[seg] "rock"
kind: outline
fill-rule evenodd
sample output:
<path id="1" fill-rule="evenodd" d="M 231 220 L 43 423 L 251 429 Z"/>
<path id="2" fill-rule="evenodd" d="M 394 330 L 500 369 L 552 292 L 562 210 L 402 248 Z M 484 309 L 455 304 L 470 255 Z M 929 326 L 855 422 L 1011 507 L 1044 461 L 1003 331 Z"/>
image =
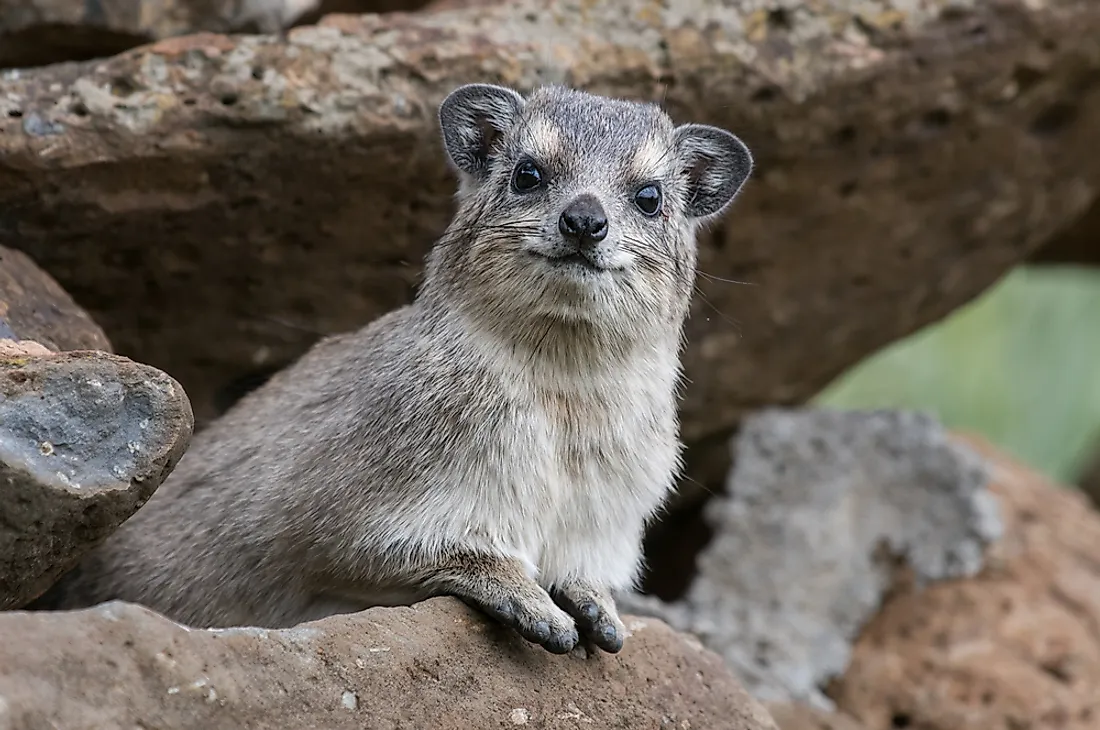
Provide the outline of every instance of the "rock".
<path id="1" fill-rule="evenodd" d="M 829 712 L 812 706 L 801 704 L 777 703 L 765 703 L 766 708 L 780 730 L 867 730 L 867 728 L 849 716 L 841 713 Z"/>
<path id="2" fill-rule="evenodd" d="M 293 360 L 322 334 L 352 329 L 409 300 L 419 279 L 422 256 L 449 219 L 455 186 L 438 141 L 436 105 L 456 84 L 478 79 L 527 89 L 548 80 L 632 98 L 662 99 L 676 119 L 720 124 L 741 134 L 756 155 L 759 169 L 727 216 L 701 239 L 699 292 L 689 325 L 683 424 L 695 481 L 719 484 L 728 466 L 727 439 L 742 415 L 762 405 L 801 403 L 859 359 L 965 304 L 1095 203 L 1100 187 L 1100 156 L 1080 153 L 1100 146 L 1100 4 L 1070 0 L 961 3 L 950 0 L 786 3 L 767 11 L 758 0 L 686 0 L 665 6 L 621 0 L 571 5 L 520 0 L 439 13 L 328 17 L 320 26 L 295 28 L 285 38 L 202 36 L 167 39 L 104 61 L 43 68 L 0 79 L 0 237 L 34 256 L 105 327 L 117 349 L 170 372 L 188 389 L 200 424 L 215 416 L 220 397 Z"/>
<path id="3" fill-rule="evenodd" d="M 747 416 L 734 444 L 734 465 L 725 494 L 707 504 L 705 516 L 716 535 L 697 557 L 698 573 L 681 602 L 668 607 L 653 603 L 626 603 L 631 610 L 657 614 L 679 628 L 692 631 L 727 660 L 755 697 L 774 702 L 801 702 L 829 710 L 833 704 L 819 689 L 847 668 L 852 645 L 892 587 L 899 564 L 923 582 L 976 574 L 982 565 L 984 547 L 1001 533 L 994 501 L 985 488 L 988 476 L 980 458 L 954 442 L 934 419 L 915 412 L 769 411 Z"/>
<path id="4" fill-rule="evenodd" d="M 1098 443 L 1094 449 L 1091 459 L 1087 461 L 1081 475 L 1078 480 L 1078 484 L 1082 492 L 1088 496 L 1094 506 L 1100 508 L 1100 443 Z"/>
<path id="5" fill-rule="evenodd" d="M 49 275 L 36 266 L 25 253 L 0 246 L 0 324 L 8 329 L 1 336 L 32 340 L 54 350 L 75 350 L 92 349 L 110 352 L 111 346 L 104 332 Z"/>
<path id="6" fill-rule="evenodd" d="M 650 728 L 726 730 L 775 730 L 767 712 L 741 689 L 718 657 L 657 621 L 626 618 L 633 635 L 621 655 L 553 656 L 488 621 L 453 599 L 440 598 L 411 607 L 374 609 L 277 631 L 251 629 L 189 630 L 139 606 L 116 601 L 78 612 L 0 614 L 0 723 L 5 728 L 58 727 L 74 730 L 109 727 L 204 728 L 424 728 L 458 730 L 525 727 L 546 730 L 602 728 Z"/>
<path id="7" fill-rule="evenodd" d="M 1100 201 L 1098 201 L 1080 219 L 1041 248 L 1029 258 L 1029 263 L 1058 265 L 1071 264 L 1081 264 L 1095 266 L 1100 266 Z"/>
<path id="8" fill-rule="evenodd" d="M 41 346 L 7 341 L 0 351 L 0 610 L 21 606 L 42 593 L 67 569 L 144 504 L 186 451 L 194 424 L 188 398 L 179 384 L 164 373 L 121 357 L 98 352 L 51 353 L 41 358 Z M 7 727 L 0 711 L 0 727 Z"/>
<path id="9" fill-rule="evenodd" d="M 923 730 L 957 730 L 969 728 L 1058 728 L 1062 730 L 1094 730 L 1100 718 L 1100 563 L 1096 557 L 1100 539 L 1100 517 L 1082 494 L 1058 486 L 972 437 L 965 440 L 985 455 L 994 468 L 991 489 L 998 499 L 1006 533 L 988 552 L 986 568 L 977 577 L 941 583 L 921 589 L 899 584 L 856 643 L 849 668 L 829 691 L 839 707 L 872 728 L 907 727 Z"/>
<path id="10" fill-rule="evenodd" d="M 109 56 L 149 41 L 201 31 L 277 33 L 317 6 L 318 0 L 96 0 L 17 0 L 13 2 L 0 2 L 0 67 L 23 67 Z"/>

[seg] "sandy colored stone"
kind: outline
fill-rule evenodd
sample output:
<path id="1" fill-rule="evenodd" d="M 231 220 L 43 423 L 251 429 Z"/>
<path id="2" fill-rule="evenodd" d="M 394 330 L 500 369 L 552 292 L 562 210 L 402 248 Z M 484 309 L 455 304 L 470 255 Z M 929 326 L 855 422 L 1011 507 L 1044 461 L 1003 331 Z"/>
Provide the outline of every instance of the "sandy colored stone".
<path id="1" fill-rule="evenodd" d="M 84 310 L 80 308 L 55 280 L 41 269 L 23 252 L 0 246 L 0 329 L 7 329 L 0 336 L 32 340 L 54 350 L 94 349 L 110 352 L 112 348 L 104 332 Z"/>
<path id="2" fill-rule="evenodd" d="M 829 692 L 840 708 L 872 728 L 910 728 L 917 730 L 1057 729 L 1062 730 L 1094 730 L 1100 723 L 1100 598 L 1100 517 L 1081 493 L 1061 488 L 976 439 L 968 438 L 996 465 L 991 488 L 999 500 L 1007 533 L 988 552 L 986 569 L 976 578 L 937 584 L 920 591 L 900 586 L 861 635 L 848 670 Z"/>
<path id="3" fill-rule="evenodd" d="M 52 357 L 56 352 L 32 340 L 16 340 L 4 338 L 0 340 L 0 361 L 18 360 L 22 358 L 44 358 Z"/>
<path id="4" fill-rule="evenodd" d="M 0 67 L 23 67 L 109 56 L 149 41 L 201 31 L 222 32 L 278 32 L 318 5 L 318 0 L 0 0 Z"/>
<path id="5" fill-rule="evenodd" d="M 693 479 L 718 484 L 728 467 L 727 438 L 742 414 L 763 404 L 801 403 L 860 358 L 967 303 L 1093 204 L 1100 189 L 1100 157 L 1081 152 L 1100 147 L 1100 4 L 1075 0 L 960 2 L 953 0 L 814 0 L 769 9 L 757 0 L 690 0 L 669 4 L 617 0 L 569 3 L 517 1 L 440 13 L 327 17 L 322 26 L 297 28 L 284 38 L 206 36 L 169 39 L 105 61 L 40 69 L 0 79 L 0 237 L 34 256 L 104 327 L 118 349 L 170 372 L 187 388 L 202 424 L 235 395 L 296 357 L 323 334 L 353 329 L 412 298 L 424 253 L 449 219 L 455 186 L 438 141 L 436 105 L 457 83 L 495 81 L 525 90 L 553 80 L 604 93 L 663 101 L 675 118 L 723 125 L 744 137 L 758 160 L 757 172 L 729 213 L 701 240 L 699 291 L 689 324 L 683 421 Z"/>
<path id="6" fill-rule="evenodd" d="M 803 704 L 773 703 L 765 703 L 766 708 L 780 730 L 870 730 L 847 715 L 828 711 Z"/>
<path id="7" fill-rule="evenodd" d="M 144 504 L 182 456 L 192 434 L 193 417 L 186 394 L 176 381 L 152 367 L 101 352 L 47 353 L 47 357 L 35 357 L 35 343 L 0 341 L 0 610 L 20 607 L 41 594 L 66 570 Z M 0 711 L 0 729 L 6 727 Z"/>
<path id="8" fill-rule="evenodd" d="M 0 613 L 0 727 L 15 730 L 52 726 L 72 730 L 144 727 L 171 730 L 322 728 L 329 730 L 483 730 L 523 728 L 533 730 L 776 730 L 766 711 L 743 691 L 718 657 L 655 620 L 625 619 L 633 634 L 620 655 L 552 655 L 488 621 L 453 599 L 435 599 L 413 607 L 372 610 L 351 616 L 339 616 L 287 630 L 188 630 L 142 607 L 116 602 L 75 613 Z"/>

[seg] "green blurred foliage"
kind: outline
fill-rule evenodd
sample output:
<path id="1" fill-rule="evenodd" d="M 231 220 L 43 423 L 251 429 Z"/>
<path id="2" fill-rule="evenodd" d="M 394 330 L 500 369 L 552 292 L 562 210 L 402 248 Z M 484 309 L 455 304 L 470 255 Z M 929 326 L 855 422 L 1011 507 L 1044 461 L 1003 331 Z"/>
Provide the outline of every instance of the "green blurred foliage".
<path id="1" fill-rule="evenodd" d="M 944 320 L 886 348 L 843 375 L 819 396 L 818 404 L 842 408 L 893 407 L 931 411 L 951 428 L 979 432 L 1017 457 L 1058 480 L 1072 484 L 1100 444 L 1100 270 L 1092 267 L 1019 267 L 975 301 Z"/>

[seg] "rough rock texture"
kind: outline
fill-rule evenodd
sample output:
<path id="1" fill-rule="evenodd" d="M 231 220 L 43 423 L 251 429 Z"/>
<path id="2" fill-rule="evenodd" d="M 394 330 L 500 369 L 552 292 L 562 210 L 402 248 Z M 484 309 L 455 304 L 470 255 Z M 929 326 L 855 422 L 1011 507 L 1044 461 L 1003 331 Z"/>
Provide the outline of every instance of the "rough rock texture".
<path id="1" fill-rule="evenodd" d="M 194 419 L 186 394 L 176 381 L 156 369 L 117 356 L 91 351 L 54 354 L 47 357 L 20 356 L 16 350 L 21 344 L 7 342 L 0 354 L 0 610 L 20 606 L 42 593 L 87 550 L 97 544 L 143 504 L 180 459 L 190 440 Z M 5 727 L 0 703 L 0 728 Z"/>
<path id="2" fill-rule="evenodd" d="M 29 66 L 109 56 L 148 41 L 200 31 L 224 32 L 243 31 L 274 33 L 286 28 L 306 12 L 317 8 L 317 0 L 0 0 L 0 67 Z"/>
<path id="3" fill-rule="evenodd" d="M 634 609 L 653 610 L 678 627 L 699 635 L 707 646 L 725 657 L 755 696 L 771 701 L 797 701 L 832 709 L 819 687 L 845 670 L 854 640 L 892 586 L 898 564 L 906 566 L 921 582 L 975 574 L 981 567 L 984 546 L 1000 534 L 995 504 L 986 489 L 987 475 L 981 459 L 955 443 L 934 419 L 919 413 L 883 411 L 769 410 L 746 417 L 734 446 L 734 465 L 725 494 L 708 503 L 705 514 L 716 535 L 697 558 L 698 574 L 682 601 L 669 607 L 635 604 Z"/>
<path id="4" fill-rule="evenodd" d="M 967 439 L 984 453 L 994 467 L 991 489 L 999 501 L 1005 526 L 1005 536 L 989 549 L 986 567 L 977 578 L 940 583 L 922 590 L 899 585 L 856 644 L 850 666 L 829 692 L 839 706 L 871 728 L 905 727 L 914 730 L 954 730 L 1023 729 L 1093 730 L 1100 725 L 1100 627 L 1100 517 L 1082 495 L 1054 484 L 974 439 Z"/>
<path id="5" fill-rule="evenodd" d="M 235 629 L 218 631 L 185 629 L 144 608 L 118 601 L 75 613 L 0 613 L 0 728 L 62 727 L 71 730 L 130 727 L 188 730 L 314 728 L 459 730 L 505 728 L 560 730 L 605 728 L 691 730 L 773 730 L 775 726 L 764 709 L 740 688 L 718 657 L 655 620 L 626 618 L 633 635 L 621 655 L 554 656 L 491 623 L 453 599 L 437 599 L 407 608 L 378 609 L 277 631 Z"/>
<path id="6" fill-rule="evenodd" d="M 619 0 L 552 3 L 520 1 L 435 14 L 326 18 L 323 26 L 293 29 L 288 38 L 199 36 L 166 40 L 107 61 L 45 68 L 0 79 L 0 237 L 33 255 L 103 325 L 118 350 L 171 372 L 189 390 L 200 423 L 217 413 L 219 400 L 296 357 L 322 333 L 352 329 L 411 298 L 424 252 L 449 218 L 454 187 L 438 141 L 435 105 L 460 81 L 496 81 L 527 89 L 543 81 L 561 81 L 600 92 L 662 100 L 675 118 L 720 124 L 741 133 L 758 158 L 758 171 L 730 212 L 702 241 L 700 290 L 690 325 L 684 422 L 692 463 L 724 476 L 728 436 L 741 414 L 764 403 L 800 403 L 865 354 L 959 307 L 1088 208 L 1100 192 L 1100 157 L 1081 153 L 1100 146 L 1100 4 L 1078 0 L 866 0 L 825 0 L 766 5 L 758 0 L 690 0 L 669 4 Z"/>
<path id="7" fill-rule="evenodd" d="M 33 340 L 54 350 L 94 349 L 111 352 L 111 345 L 102 329 L 71 298 L 51 277 L 34 264 L 26 254 L 0 246 L 0 337 Z"/>

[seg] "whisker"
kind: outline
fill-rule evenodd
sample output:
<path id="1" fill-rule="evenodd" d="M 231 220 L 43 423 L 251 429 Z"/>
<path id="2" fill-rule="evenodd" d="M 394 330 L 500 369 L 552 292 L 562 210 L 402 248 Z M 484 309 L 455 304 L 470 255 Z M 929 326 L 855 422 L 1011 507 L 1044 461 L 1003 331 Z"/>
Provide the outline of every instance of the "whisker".
<path id="1" fill-rule="evenodd" d="M 697 274 L 711 281 L 749 286 L 758 286 L 757 283 L 724 278 L 710 274 L 698 268 L 696 270 Z"/>

